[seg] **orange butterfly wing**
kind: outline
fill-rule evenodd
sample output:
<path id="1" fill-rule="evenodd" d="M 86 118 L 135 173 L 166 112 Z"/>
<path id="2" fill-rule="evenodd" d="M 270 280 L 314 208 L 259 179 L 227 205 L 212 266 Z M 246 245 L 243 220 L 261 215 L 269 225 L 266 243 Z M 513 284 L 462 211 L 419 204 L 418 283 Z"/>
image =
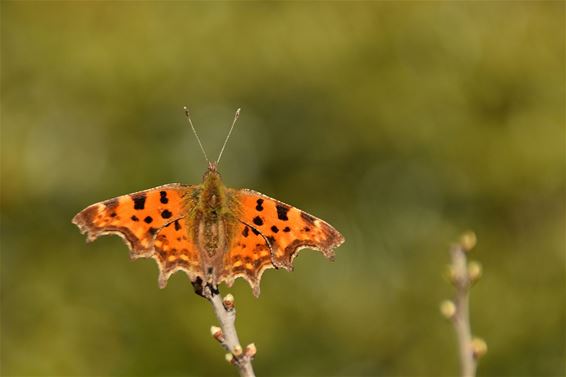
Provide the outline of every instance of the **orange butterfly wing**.
<path id="1" fill-rule="evenodd" d="M 252 288 L 254 295 L 258 298 L 260 291 L 260 280 L 263 273 L 266 269 L 274 267 L 272 263 L 271 252 L 271 248 L 266 238 L 255 228 L 239 222 L 235 228 L 231 246 L 225 254 L 223 264 L 223 270 L 219 277 L 219 281 L 225 281 L 229 287 L 232 285 L 235 278 L 241 277 L 248 281 Z"/>
<path id="2" fill-rule="evenodd" d="M 257 192 L 246 189 L 240 190 L 231 190 L 241 204 L 241 217 L 240 221 L 257 230 L 267 241 L 271 250 L 271 257 L 273 265 L 278 268 L 282 267 L 288 270 L 292 270 L 292 262 L 299 250 L 306 247 L 321 251 L 327 258 L 334 259 L 334 249 L 344 242 L 344 237 L 334 228 L 324 221 L 296 208 Z"/>
<path id="3" fill-rule="evenodd" d="M 170 184 L 139 192 L 121 196 L 91 205 L 76 215 L 73 219 L 73 223 L 77 225 L 83 234 L 87 233 L 87 241 L 92 241 L 102 235 L 111 234 L 117 234 L 123 238 L 130 249 L 131 258 L 153 258 L 157 261 L 160 271 L 159 283 L 162 288 L 166 285 L 168 277 L 177 270 L 184 270 L 193 281 L 200 275 L 200 258 L 197 250 L 192 241 L 186 217 L 190 210 L 192 205 L 191 195 L 194 190 L 194 186 L 178 184 Z"/>

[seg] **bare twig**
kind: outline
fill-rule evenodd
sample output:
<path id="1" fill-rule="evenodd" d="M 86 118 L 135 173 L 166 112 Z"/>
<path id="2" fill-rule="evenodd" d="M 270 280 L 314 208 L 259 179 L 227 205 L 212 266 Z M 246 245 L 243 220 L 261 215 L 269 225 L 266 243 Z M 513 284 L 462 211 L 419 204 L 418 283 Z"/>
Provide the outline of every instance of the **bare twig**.
<path id="1" fill-rule="evenodd" d="M 446 317 L 452 320 L 456 333 L 458 341 L 462 377 L 472 377 L 476 376 L 477 361 L 487 350 L 486 342 L 481 339 L 473 337 L 470 324 L 469 311 L 469 292 L 472 285 L 478 280 L 481 275 L 481 266 L 476 262 L 472 262 L 468 263 L 466 255 L 475 245 L 476 241 L 476 235 L 472 232 L 468 232 L 463 234 L 459 243 L 452 246 L 450 251 L 451 255 L 451 263 L 449 273 L 450 280 L 457 290 L 453 301 L 444 301 L 441 305 L 442 314 Z"/>
<path id="2" fill-rule="evenodd" d="M 476 368 L 476 364 L 471 347 L 472 341 L 471 327 L 469 320 L 469 292 L 470 282 L 467 271 L 467 263 L 465 254 L 461 245 L 454 245 L 451 251 L 452 265 L 455 277 L 454 282 L 456 289 L 455 301 L 456 311 L 453 320 L 454 326 L 458 337 L 461 365 L 461 375 L 464 377 L 470 377 L 475 376 Z"/>
<path id="3" fill-rule="evenodd" d="M 197 294 L 205 298 L 211 303 L 216 316 L 221 327 L 211 326 L 211 335 L 217 340 L 228 353 L 226 355 L 226 360 L 238 368 L 241 377 L 255 377 L 252 361 L 256 353 L 256 348 L 253 343 L 249 344 L 244 350 L 239 341 L 235 325 L 236 313 L 233 296 L 229 294 L 222 299 L 219 291 L 215 288 L 208 284 L 203 286 L 201 282 L 195 282 L 193 285 Z"/>

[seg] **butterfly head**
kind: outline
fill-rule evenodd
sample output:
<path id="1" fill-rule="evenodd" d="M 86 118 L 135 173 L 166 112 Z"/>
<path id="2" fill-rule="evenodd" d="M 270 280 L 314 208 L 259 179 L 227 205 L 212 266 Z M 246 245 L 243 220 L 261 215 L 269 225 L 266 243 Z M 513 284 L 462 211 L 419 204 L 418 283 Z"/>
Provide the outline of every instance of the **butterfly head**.
<path id="1" fill-rule="evenodd" d="M 210 162 L 209 160 L 208 165 L 208 171 L 217 172 L 217 168 L 218 164 L 217 162 Z"/>
<path id="2" fill-rule="evenodd" d="M 207 181 L 209 183 L 220 180 L 220 174 L 217 168 L 218 164 L 215 162 L 209 162 L 208 164 L 208 168 L 204 174 L 203 177 L 203 181 L 206 185 Z"/>
<path id="3" fill-rule="evenodd" d="M 215 219 L 218 214 L 222 212 L 226 196 L 225 193 L 225 187 L 221 179 L 220 173 L 218 172 L 216 163 L 209 163 L 209 166 L 203 177 L 202 189 L 200 197 L 200 207 L 206 218 L 211 219 Z"/>

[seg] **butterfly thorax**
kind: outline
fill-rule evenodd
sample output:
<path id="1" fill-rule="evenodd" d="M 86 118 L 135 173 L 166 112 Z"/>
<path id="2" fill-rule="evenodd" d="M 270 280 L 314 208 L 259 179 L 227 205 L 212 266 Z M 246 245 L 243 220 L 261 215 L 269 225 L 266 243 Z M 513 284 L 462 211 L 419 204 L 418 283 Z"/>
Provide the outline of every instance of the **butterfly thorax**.
<path id="1" fill-rule="evenodd" d="M 203 178 L 203 183 L 198 206 L 200 210 L 207 219 L 215 219 L 222 215 L 222 210 L 226 205 L 226 189 L 221 180 L 220 174 L 215 170 L 209 170 L 205 174 Z"/>

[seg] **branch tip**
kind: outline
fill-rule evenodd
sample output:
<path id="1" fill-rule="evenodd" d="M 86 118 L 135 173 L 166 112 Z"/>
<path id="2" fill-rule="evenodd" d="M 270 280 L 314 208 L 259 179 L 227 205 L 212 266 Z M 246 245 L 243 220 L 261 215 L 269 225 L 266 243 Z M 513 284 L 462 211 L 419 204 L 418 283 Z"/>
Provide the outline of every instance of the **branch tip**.
<path id="1" fill-rule="evenodd" d="M 234 297 L 230 294 L 226 295 L 223 299 L 217 287 L 209 283 L 203 284 L 203 281 L 194 281 L 193 285 L 197 294 L 207 299 L 210 303 L 219 322 L 219 326 L 210 326 L 210 332 L 212 337 L 216 339 L 227 352 L 225 356 L 226 361 L 238 368 L 241 377 L 255 377 L 252 364 L 253 355 L 255 354 L 255 345 L 251 349 L 250 346 L 246 347 L 245 354 L 239 341 L 235 325 L 236 315 L 234 308 Z"/>
<path id="2" fill-rule="evenodd" d="M 441 303 L 440 310 L 443 316 L 451 320 L 457 335 L 460 356 L 461 376 L 466 377 L 474 377 L 476 374 L 477 364 L 477 360 L 487 352 L 487 345 L 483 339 L 472 337 L 469 310 L 469 295 L 471 286 L 481 277 L 482 271 L 481 265 L 477 262 L 468 262 L 466 254 L 476 246 L 477 240 L 476 234 L 472 231 L 467 231 L 462 234 L 458 243 L 453 245 L 450 250 L 451 259 L 451 263 L 447 270 L 448 278 L 455 288 L 455 295 L 453 300 L 446 300 Z"/>
<path id="3" fill-rule="evenodd" d="M 465 232 L 460 236 L 460 240 L 459 242 L 464 251 L 468 252 L 470 251 L 476 246 L 477 242 L 477 237 L 474 231 L 469 230 Z"/>

